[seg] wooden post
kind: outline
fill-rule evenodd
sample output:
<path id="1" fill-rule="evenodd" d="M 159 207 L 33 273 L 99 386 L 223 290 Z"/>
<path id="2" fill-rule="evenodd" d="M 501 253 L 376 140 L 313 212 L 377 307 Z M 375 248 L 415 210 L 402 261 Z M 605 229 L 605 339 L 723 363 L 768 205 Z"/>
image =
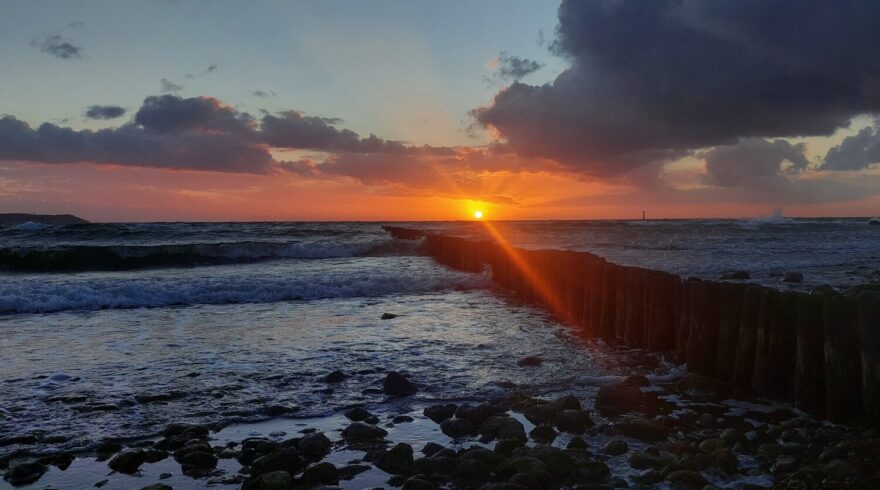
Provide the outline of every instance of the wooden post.
<path id="1" fill-rule="evenodd" d="M 718 323 L 719 283 L 711 281 L 694 280 L 690 286 L 691 300 L 690 332 L 687 345 L 687 357 L 688 369 L 711 376 L 715 374 L 715 363 L 717 347 Z"/>
<path id="2" fill-rule="evenodd" d="M 763 297 L 767 294 L 768 289 L 755 285 L 748 285 L 744 291 L 740 318 L 739 339 L 737 345 L 736 360 L 734 368 L 734 383 L 741 393 L 747 394 L 751 392 L 756 355 L 758 326 L 760 322 L 760 315 L 761 305 L 764 301 Z"/>
<path id="3" fill-rule="evenodd" d="M 825 386 L 824 341 L 822 303 L 821 296 L 814 294 L 803 294 L 798 296 L 796 317 L 797 331 L 795 368 L 793 383 L 794 401 L 796 406 L 805 411 L 824 418 L 825 412 Z"/>
<path id="4" fill-rule="evenodd" d="M 864 413 L 866 421 L 875 426 L 880 425 L 880 291 L 866 289 L 857 294 L 856 299 L 858 306 L 858 323 L 861 339 L 862 390 Z"/>
<path id="5" fill-rule="evenodd" d="M 858 329 L 852 305 L 848 299 L 837 293 L 824 293 L 822 298 L 823 308 L 826 386 L 827 399 L 826 414 L 831 421 L 848 422 L 855 421 L 862 412 L 861 373 L 861 349 Z"/>
<path id="6" fill-rule="evenodd" d="M 739 339 L 739 329 L 743 295 L 745 287 L 741 284 L 731 283 L 721 283 L 719 297 L 718 346 L 715 372 L 718 379 L 729 382 L 733 381 L 737 350 Z"/>

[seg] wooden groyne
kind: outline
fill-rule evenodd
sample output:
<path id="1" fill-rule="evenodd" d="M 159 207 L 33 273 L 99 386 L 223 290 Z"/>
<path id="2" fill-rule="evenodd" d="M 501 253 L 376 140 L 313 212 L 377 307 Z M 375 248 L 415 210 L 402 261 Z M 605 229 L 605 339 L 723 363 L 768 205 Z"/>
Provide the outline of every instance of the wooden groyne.
<path id="1" fill-rule="evenodd" d="M 838 422 L 880 424 L 880 286 L 855 287 L 844 295 L 825 286 L 808 292 L 782 291 L 766 286 L 680 277 L 669 273 L 615 264 L 591 253 L 553 250 L 524 250 L 488 241 L 471 240 L 405 228 L 387 226 L 386 230 L 397 239 L 422 239 L 424 250 L 440 264 L 462 271 L 483 272 L 488 265 L 493 281 L 528 302 L 538 303 L 566 322 L 576 326 L 587 336 L 601 338 L 608 342 L 636 346 L 657 352 L 668 352 L 691 371 L 711 376 L 732 386 L 741 397 L 750 396 L 792 403 L 797 407 L 816 416 Z"/>

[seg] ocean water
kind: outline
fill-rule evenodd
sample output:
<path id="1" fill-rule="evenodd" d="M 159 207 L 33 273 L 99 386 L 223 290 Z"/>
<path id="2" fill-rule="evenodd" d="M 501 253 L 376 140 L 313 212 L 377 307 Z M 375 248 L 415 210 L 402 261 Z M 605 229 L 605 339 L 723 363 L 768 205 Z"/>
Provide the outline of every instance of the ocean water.
<path id="1" fill-rule="evenodd" d="M 35 434 L 38 442 L 0 446 L 0 456 L 24 449 L 33 453 L 89 449 L 106 438 L 124 440 L 155 436 L 169 422 L 191 422 L 226 427 L 283 420 L 336 420 L 343 409 L 360 404 L 378 413 L 407 413 L 436 400 L 477 401 L 518 388 L 543 397 L 573 392 L 588 400 L 600 386 L 635 372 L 667 380 L 678 368 L 661 357 L 587 341 L 539 310 L 520 304 L 493 286 L 487 274 L 472 274 L 448 270 L 419 253 L 417 242 L 391 239 L 377 223 L 165 223 L 0 227 L 0 436 Z M 587 250 L 621 263 L 715 278 L 731 270 L 750 270 L 753 281 L 781 285 L 781 273 L 793 271 L 804 273 L 803 287 L 824 282 L 840 287 L 877 278 L 880 261 L 880 227 L 844 220 L 594 222 L 531 222 L 494 224 L 513 244 L 524 247 Z M 418 395 L 404 400 L 388 400 L 381 392 L 381 379 L 390 370 L 402 371 L 421 387 Z M 485 237 L 482 223 L 406 223 L 402 224 L 471 237 Z M 519 368 L 515 361 L 531 354 L 545 359 L 540 368 Z M 344 382 L 327 384 L 321 378 L 336 369 L 346 373 Z M 399 317 L 381 320 L 385 312 Z"/>

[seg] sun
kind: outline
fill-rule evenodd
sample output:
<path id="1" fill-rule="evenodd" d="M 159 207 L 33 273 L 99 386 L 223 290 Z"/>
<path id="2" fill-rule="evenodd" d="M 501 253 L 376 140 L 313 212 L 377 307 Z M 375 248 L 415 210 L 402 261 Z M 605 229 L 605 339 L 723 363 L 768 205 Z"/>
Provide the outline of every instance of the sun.
<path id="1" fill-rule="evenodd" d="M 478 220 L 483 218 L 483 212 L 480 210 L 476 210 L 473 214 L 474 218 Z"/>

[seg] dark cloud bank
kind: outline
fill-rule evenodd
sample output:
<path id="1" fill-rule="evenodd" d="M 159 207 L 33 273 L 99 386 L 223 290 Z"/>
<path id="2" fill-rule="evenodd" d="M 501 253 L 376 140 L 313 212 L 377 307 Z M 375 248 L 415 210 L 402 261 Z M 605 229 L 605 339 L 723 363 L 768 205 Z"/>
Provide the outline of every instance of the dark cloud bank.
<path id="1" fill-rule="evenodd" d="M 742 138 L 768 138 L 830 134 L 848 123 L 854 115 L 880 111 L 880 40 L 875 23 L 880 17 L 880 3 L 866 0 L 743 0 L 732 2 L 693 0 L 564 0 L 559 9 L 559 26 L 553 51 L 569 59 L 572 66 L 547 85 L 537 86 L 515 83 L 498 94 L 491 106 L 474 111 L 479 123 L 497 128 L 512 150 L 522 155 L 548 157 L 598 176 L 616 176 L 644 165 L 685 155 L 694 149 L 737 144 Z M 827 168 L 842 168 L 853 164 L 839 163 L 833 153 Z M 781 151 L 771 145 L 770 154 Z"/>
<path id="2" fill-rule="evenodd" d="M 353 131 L 337 128 L 340 119 L 304 115 L 296 111 L 264 115 L 258 119 L 245 112 L 241 112 L 213 98 L 205 97 L 184 98 L 172 95 L 147 97 L 131 122 L 112 128 L 95 131 L 70 129 L 45 122 L 35 129 L 13 116 L 0 117 L 0 160 L 58 163 L 88 162 L 153 167 L 251 173 L 265 173 L 277 168 L 289 168 L 302 174 L 315 174 L 323 170 L 314 163 L 275 161 L 269 149 L 303 149 L 334 153 L 329 170 L 346 162 L 344 168 L 356 177 L 367 171 L 356 168 L 374 163 L 380 158 L 398 163 L 417 155 L 442 156 L 451 154 L 452 150 L 425 146 L 417 147 L 375 136 L 361 137 Z M 92 117 L 107 118 L 125 109 L 112 106 L 92 106 L 87 112 Z M 333 173 L 346 174 L 338 169 Z"/>

